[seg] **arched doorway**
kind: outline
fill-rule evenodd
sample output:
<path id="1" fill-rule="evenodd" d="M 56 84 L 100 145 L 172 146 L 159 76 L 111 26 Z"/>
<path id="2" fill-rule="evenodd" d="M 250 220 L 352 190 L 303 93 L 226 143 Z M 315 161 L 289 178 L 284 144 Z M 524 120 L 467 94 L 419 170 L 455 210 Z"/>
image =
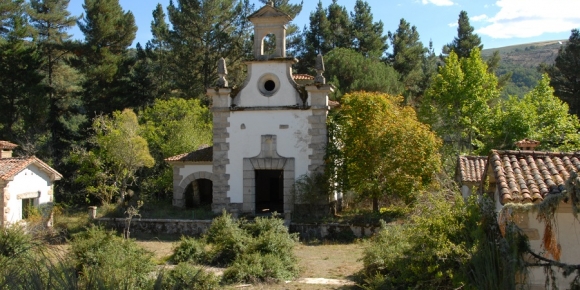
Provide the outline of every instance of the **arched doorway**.
<path id="1" fill-rule="evenodd" d="M 196 179 L 187 186 L 184 193 L 185 203 L 185 208 L 193 208 L 206 206 L 212 204 L 213 198 L 213 184 L 211 180 L 207 179 Z"/>

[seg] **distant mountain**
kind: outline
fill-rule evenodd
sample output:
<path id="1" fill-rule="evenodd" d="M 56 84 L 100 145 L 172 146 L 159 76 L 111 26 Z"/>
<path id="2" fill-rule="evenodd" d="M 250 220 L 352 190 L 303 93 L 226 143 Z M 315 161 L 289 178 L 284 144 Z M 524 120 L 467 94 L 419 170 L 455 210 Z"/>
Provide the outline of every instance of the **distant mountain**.
<path id="1" fill-rule="evenodd" d="M 555 40 L 551 41 L 548 41 L 523 44 L 489 49 L 484 49 L 482 52 L 482 57 L 485 58 L 491 56 L 494 51 L 499 51 L 501 58 L 501 62 L 508 65 L 512 65 L 536 68 L 540 63 L 552 64 L 557 56 L 559 48 L 567 43 L 568 40 Z"/>
<path id="2" fill-rule="evenodd" d="M 537 69 L 540 64 L 545 63 L 549 65 L 553 64 L 558 54 L 559 48 L 567 43 L 567 40 L 556 40 L 552 41 L 548 41 L 523 44 L 489 49 L 484 49 L 481 56 L 485 59 L 489 58 L 495 51 L 499 51 L 501 59 L 498 69 L 496 73 L 500 76 L 507 73 L 512 73 L 511 82 L 507 83 L 502 93 L 504 97 L 508 95 L 515 95 L 522 96 L 534 88 L 538 81 L 541 77 L 541 73 Z"/>

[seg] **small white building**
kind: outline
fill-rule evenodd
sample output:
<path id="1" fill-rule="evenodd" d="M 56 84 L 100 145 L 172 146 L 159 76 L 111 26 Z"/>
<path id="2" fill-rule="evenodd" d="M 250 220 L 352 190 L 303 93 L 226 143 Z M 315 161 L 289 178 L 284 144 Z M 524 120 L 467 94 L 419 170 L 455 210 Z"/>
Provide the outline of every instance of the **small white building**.
<path id="1" fill-rule="evenodd" d="M 37 207 L 49 204 L 53 201 L 53 187 L 54 181 L 62 179 L 62 175 L 42 161 L 34 156 L 30 157 L 12 157 L 12 150 L 18 145 L 5 141 L 0 141 L 0 226 L 3 226 L 15 223 L 25 218 L 26 207 Z"/>
<path id="2" fill-rule="evenodd" d="M 580 173 L 580 152 L 573 152 L 569 153 L 534 151 L 539 142 L 525 139 L 516 143 L 520 150 L 492 150 L 488 157 L 474 156 L 461 156 L 458 161 L 456 176 L 464 196 L 477 193 L 487 195 L 493 199 L 496 212 L 500 213 L 507 204 L 541 204 L 546 199 L 564 194 L 566 190 L 565 183 L 572 173 Z M 577 264 L 580 259 L 580 252 L 578 248 L 580 244 L 580 222 L 573 216 L 572 199 L 557 205 L 554 217 L 555 241 L 560 252 L 559 261 L 568 264 Z M 543 245 L 543 241 L 547 225 L 537 219 L 537 212 L 528 211 L 512 213 L 517 226 L 527 235 L 532 252 L 539 254 L 545 254 L 546 250 Z M 521 281 L 527 289 L 545 289 L 545 272 L 543 267 L 530 267 L 527 280 Z M 558 288 L 568 289 L 573 275 L 569 277 L 563 277 L 562 273 L 557 271 L 556 275 Z"/>
<path id="3" fill-rule="evenodd" d="M 292 75 L 292 66 L 298 60 L 286 56 L 286 25 L 291 19 L 288 15 L 268 3 L 248 18 L 254 25 L 254 59 L 247 62 L 248 76 L 240 90 L 234 90 L 226 83 L 227 71 L 223 59 L 219 65 L 217 87 L 206 90 L 212 101 L 213 127 L 213 146 L 166 159 L 174 167 L 174 189 L 173 206 L 182 207 L 191 202 L 202 204 L 210 200 L 213 212 L 219 212 L 223 209 L 251 214 L 274 211 L 287 213 L 293 211 L 294 205 L 292 187 L 296 179 L 302 175 L 324 171 L 324 158 L 327 141 L 327 129 L 326 124 L 329 107 L 328 94 L 334 89 L 326 84 L 322 73 L 324 69 L 321 55 L 318 60 L 316 69 L 318 74 L 310 85 L 298 84 L 295 79 L 302 81 L 308 78 L 302 75 L 296 78 Z M 264 40 L 267 36 L 275 39 L 276 45 L 271 55 L 264 54 Z M 188 192 L 193 192 L 193 199 L 184 194 L 189 187 Z"/>

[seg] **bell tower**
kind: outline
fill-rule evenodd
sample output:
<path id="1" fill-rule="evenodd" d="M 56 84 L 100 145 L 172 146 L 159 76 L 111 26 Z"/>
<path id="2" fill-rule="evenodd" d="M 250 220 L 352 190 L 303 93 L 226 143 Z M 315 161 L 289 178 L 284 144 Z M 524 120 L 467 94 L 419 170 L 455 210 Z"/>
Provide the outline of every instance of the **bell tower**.
<path id="1" fill-rule="evenodd" d="M 254 44 L 253 46 L 254 56 L 256 60 L 260 60 L 279 57 L 286 58 L 286 25 L 292 20 L 289 15 L 274 7 L 272 1 L 269 1 L 268 4 L 263 7 L 250 16 L 249 19 L 254 25 Z M 273 35 L 275 38 L 275 48 L 272 54 L 265 54 L 265 40 L 268 35 Z"/>

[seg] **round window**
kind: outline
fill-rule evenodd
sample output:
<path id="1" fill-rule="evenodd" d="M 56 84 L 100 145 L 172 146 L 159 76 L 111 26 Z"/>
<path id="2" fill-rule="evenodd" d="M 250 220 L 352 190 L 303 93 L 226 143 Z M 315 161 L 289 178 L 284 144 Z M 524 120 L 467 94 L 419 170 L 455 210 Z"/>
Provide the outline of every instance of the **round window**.
<path id="1" fill-rule="evenodd" d="M 269 73 L 264 75 L 259 79 L 258 86 L 259 91 L 265 96 L 269 97 L 275 94 L 278 90 L 280 86 L 280 84 L 279 80 L 277 76 Z"/>

